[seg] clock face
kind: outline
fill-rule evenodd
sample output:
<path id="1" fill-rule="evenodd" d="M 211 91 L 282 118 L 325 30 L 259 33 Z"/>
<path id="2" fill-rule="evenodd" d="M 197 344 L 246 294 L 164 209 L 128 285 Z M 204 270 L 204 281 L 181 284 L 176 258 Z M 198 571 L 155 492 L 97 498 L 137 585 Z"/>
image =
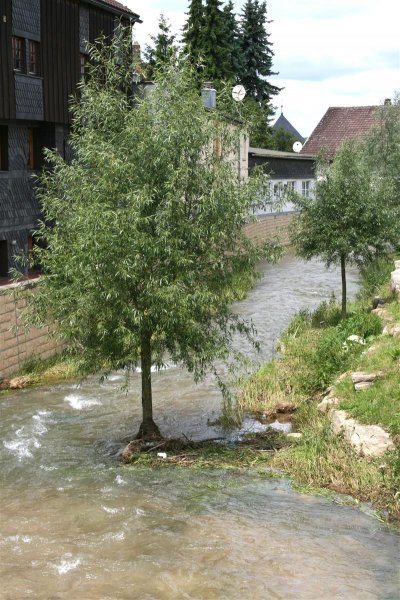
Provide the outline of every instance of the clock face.
<path id="1" fill-rule="evenodd" d="M 235 101 L 239 102 L 243 100 L 246 94 L 246 92 L 245 88 L 241 85 L 236 85 L 232 90 L 232 96 Z"/>

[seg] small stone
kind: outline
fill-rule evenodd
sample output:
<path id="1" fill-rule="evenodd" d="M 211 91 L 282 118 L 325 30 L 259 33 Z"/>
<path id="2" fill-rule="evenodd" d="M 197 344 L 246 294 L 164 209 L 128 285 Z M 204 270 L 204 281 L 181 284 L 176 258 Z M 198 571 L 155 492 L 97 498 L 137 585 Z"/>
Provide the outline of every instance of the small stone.
<path id="1" fill-rule="evenodd" d="M 317 406 L 317 410 L 322 413 L 328 413 L 330 409 L 338 404 L 339 404 L 340 400 L 338 398 L 331 396 L 326 396 Z"/>
<path id="2" fill-rule="evenodd" d="M 22 389 L 27 387 L 33 383 L 32 379 L 29 375 L 25 375 L 25 376 L 16 377 L 12 379 L 9 382 L 9 386 L 7 386 L 11 389 Z"/>
<path id="3" fill-rule="evenodd" d="M 354 387 L 356 391 L 360 391 L 366 389 L 367 389 L 371 386 L 373 382 L 369 381 L 364 381 L 354 384 Z"/>
<path id="4" fill-rule="evenodd" d="M 275 412 L 277 413 L 284 414 L 288 414 L 292 413 L 296 411 L 296 407 L 293 403 L 289 402 L 282 402 L 278 404 L 277 404 L 275 408 Z"/>
<path id="5" fill-rule="evenodd" d="M 400 323 L 395 323 L 397 324 L 389 325 L 389 324 L 385 326 L 385 328 L 383 330 L 383 334 L 386 335 L 392 336 L 396 336 L 400 335 Z"/>
<path id="6" fill-rule="evenodd" d="M 391 288 L 394 292 L 399 293 L 400 291 L 400 268 L 396 267 L 396 270 L 391 273 Z"/>
<path id="7" fill-rule="evenodd" d="M 286 437 L 292 439 L 301 439 L 303 436 L 303 434 L 299 432 L 291 432 L 286 434 Z"/>
<path id="8" fill-rule="evenodd" d="M 372 310 L 371 313 L 372 313 L 382 318 L 382 320 L 387 321 L 389 317 L 388 316 L 387 310 L 383 307 L 379 306 L 377 308 Z"/>
<path id="9" fill-rule="evenodd" d="M 375 372 L 370 372 L 372 373 L 364 372 L 353 372 L 351 375 L 352 380 L 354 384 L 360 383 L 363 382 L 372 382 L 379 378 L 381 378 L 385 375 L 383 371 L 377 371 Z"/>
<path id="10" fill-rule="evenodd" d="M 347 339 L 347 341 L 351 341 L 351 342 L 360 344 L 361 345 L 365 345 L 365 340 L 361 336 L 355 335 L 350 335 Z"/>
<path id="11" fill-rule="evenodd" d="M 373 309 L 379 308 L 377 307 L 384 304 L 385 304 L 385 298 L 384 298 L 377 296 L 373 298 Z"/>

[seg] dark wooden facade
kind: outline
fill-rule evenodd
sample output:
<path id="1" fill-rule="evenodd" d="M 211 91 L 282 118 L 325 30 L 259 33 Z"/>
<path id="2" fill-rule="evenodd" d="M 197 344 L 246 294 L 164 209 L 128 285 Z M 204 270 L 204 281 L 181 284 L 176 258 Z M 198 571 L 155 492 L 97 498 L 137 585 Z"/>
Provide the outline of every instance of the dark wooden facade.
<path id="1" fill-rule="evenodd" d="M 0 278 L 7 274 L 4 265 L 14 266 L 13 255 L 28 249 L 28 237 L 36 226 L 41 213 L 35 197 L 32 172 L 41 166 L 41 154 L 44 147 L 56 148 L 65 157 L 70 120 L 69 102 L 81 77 L 81 64 L 87 55 L 86 41 L 93 42 L 103 34 L 108 37 L 112 36 L 119 21 L 132 25 L 140 18 L 112 0 L 0 0 Z M 15 39 L 20 48 L 21 65 L 16 64 Z"/>

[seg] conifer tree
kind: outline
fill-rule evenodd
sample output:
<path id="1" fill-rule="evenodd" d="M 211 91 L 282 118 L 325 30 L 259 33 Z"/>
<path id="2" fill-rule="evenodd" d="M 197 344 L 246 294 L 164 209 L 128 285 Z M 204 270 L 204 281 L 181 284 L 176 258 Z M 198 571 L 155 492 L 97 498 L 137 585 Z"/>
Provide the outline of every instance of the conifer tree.
<path id="1" fill-rule="evenodd" d="M 236 81 L 241 71 L 241 58 L 240 39 L 238 23 L 234 11 L 234 6 L 232 0 L 230 0 L 223 9 L 223 14 L 226 33 L 227 46 L 229 54 L 230 68 L 234 78 Z"/>
<path id="2" fill-rule="evenodd" d="M 272 50 L 272 44 L 269 40 L 270 34 L 267 33 L 266 26 L 268 24 L 266 2 L 257 0 L 247 0 L 243 8 L 241 19 L 240 33 L 241 55 L 241 71 L 239 77 L 240 82 L 246 89 L 247 95 L 253 98 L 258 102 L 270 102 L 271 98 L 279 92 L 281 88 L 271 85 L 266 78 L 277 74 L 272 71 L 272 61 L 274 54 Z"/>
<path id="3" fill-rule="evenodd" d="M 162 12 L 158 21 L 159 30 L 156 36 L 150 36 L 154 46 L 147 45 L 144 53 L 146 62 L 145 67 L 146 77 L 149 79 L 153 79 L 156 65 L 160 66 L 170 61 L 173 56 L 177 54 L 177 49 L 174 44 L 176 35 L 171 34 L 170 24 Z"/>
<path id="4" fill-rule="evenodd" d="M 221 0 L 207 0 L 204 11 L 203 47 L 204 51 L 203 54 L 205 67 L 204 74 L 204 78 L 214 82 L 232 80 L 233 74 L 231 62 L 230 42 L 225 24 L 225 19 Z"/>
<path id="5" fill-rule="evenodd" d="M 204 17 L 204 12 L 202 0 L 191 0 L 188 13 L 187 12 L 188 18 L 183 28 L 183 35 L 182 40 L 184 53 L 188 55 L 192 64 L 197 67 L 200 64 L 203 53 L 203 39 Z"/>

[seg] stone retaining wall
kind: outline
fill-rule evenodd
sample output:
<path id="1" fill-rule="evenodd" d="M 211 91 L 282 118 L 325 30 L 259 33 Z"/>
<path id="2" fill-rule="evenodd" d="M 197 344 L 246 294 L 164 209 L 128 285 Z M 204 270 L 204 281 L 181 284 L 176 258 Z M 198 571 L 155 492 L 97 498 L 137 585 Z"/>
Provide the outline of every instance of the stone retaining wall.
<path id="1" fill-rule="evenodd" d="M 0 376 L 7 376 L 15 372 L 24 365 L 27 360 L 33 358 L 47 358 L 62 350 L 62 344 L 57 340 L 49 336 L 49 330 L 33 328 L 27 329 L 21 319 L 21 312 L 24 308 L 26 304 L 24 300 L 18 297 L 17 292 L 18 286 L 14 284 L 0 288 Z"/>
<path id="2" fill-rule="evenodd" d="M 295 213 L 275 213 L 277 214 L 263 215 L 257 221 L 246 226 L 245 229 L 246 234 L 253 240 L 259 242 L 260 244 L 266 241 L 275 241 L 285 246 L 290 245 L 289 236 L 289 228 Z"/>

